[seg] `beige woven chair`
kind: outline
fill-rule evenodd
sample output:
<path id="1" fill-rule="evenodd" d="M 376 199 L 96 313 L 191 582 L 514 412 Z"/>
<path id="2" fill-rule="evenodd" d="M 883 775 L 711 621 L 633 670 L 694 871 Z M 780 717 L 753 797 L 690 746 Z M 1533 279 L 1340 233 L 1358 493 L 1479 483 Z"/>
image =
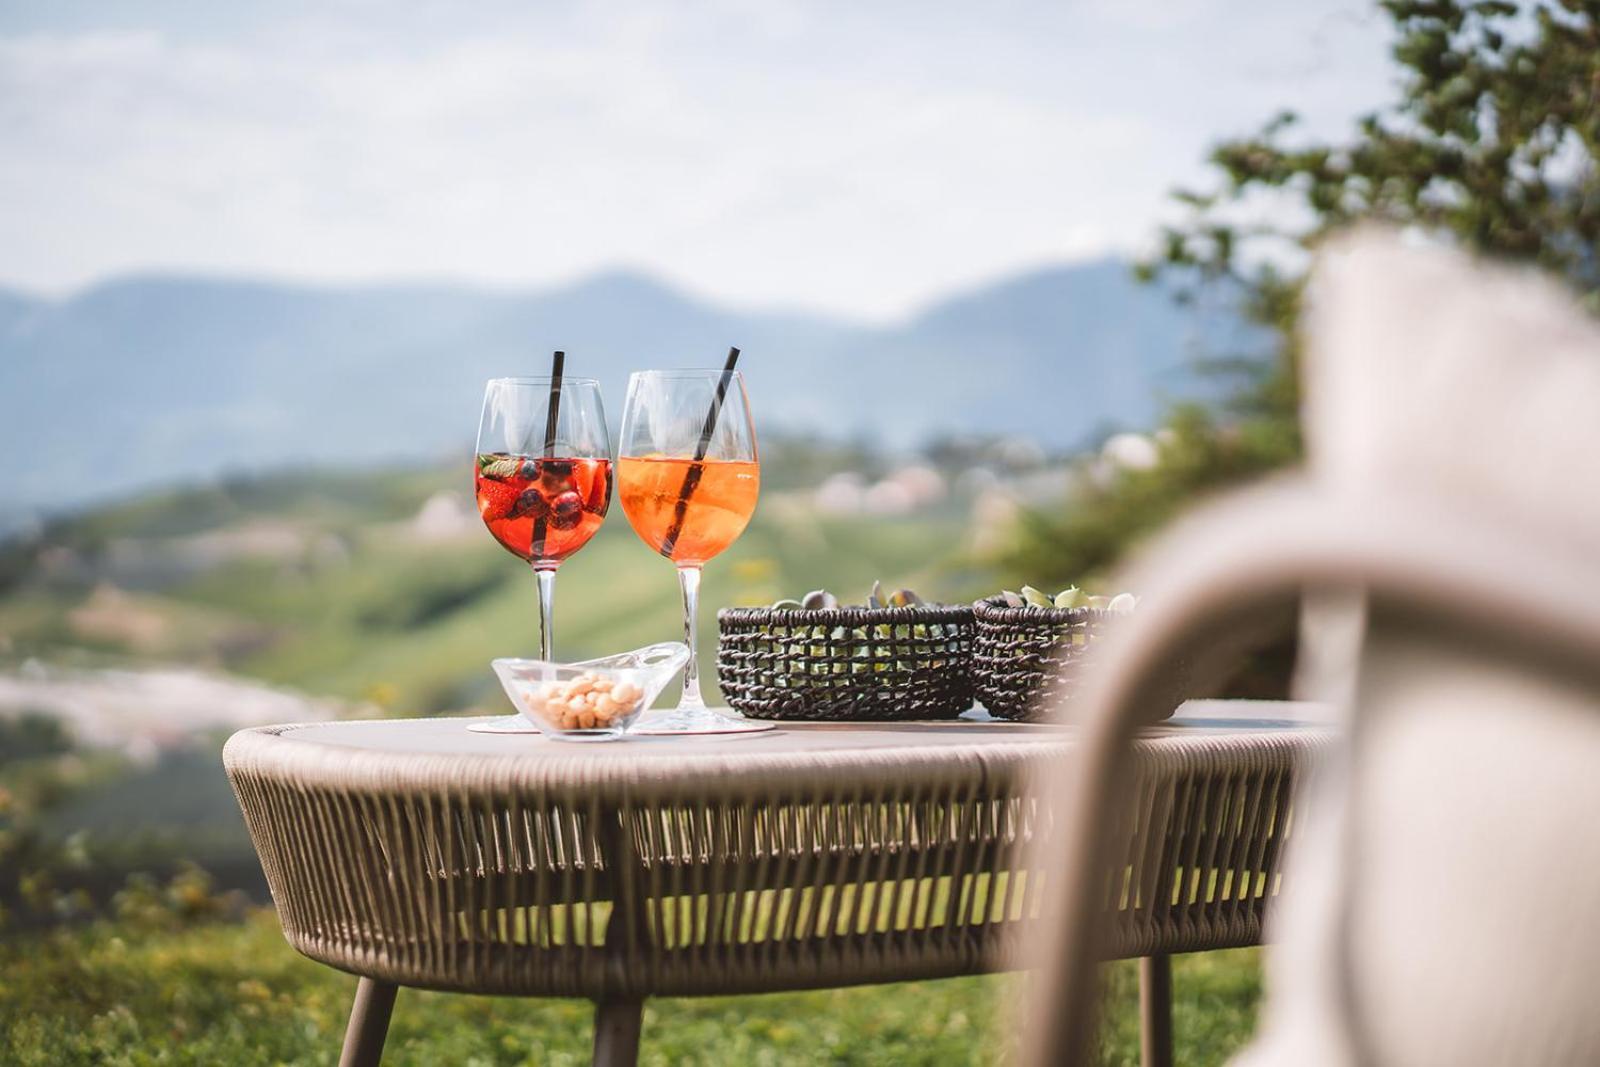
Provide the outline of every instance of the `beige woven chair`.
<path id="1" fill-rule="evenodd" d="M 1096 915 L 1106 906 L 1107 880 L 1070 873 L 1109 869 L 1105 817 L 1128 780 L 1127 745 L 1155 692 L 1161 665 L 1177 654 L 1206 659 L 1220 634 L 1240 633 L 1310 591 L 1322 622 L 1303 631 L 1303 694 L 1341 700 L 1348 710 L 1346 751 L 1316 785 L 1319 822 L 1290 855 L 1284 908 L 1274 918 L 1267 1014 L 1246 1064 L 1446 1064 L 1453 1065 L 1600 1063 L 1600 835 L 1600 481 L 1600 330 L 1546 282 L 1372 234 L 1334 246 L 1314 274 L 1307 380 L 1310 477 L 1228 501 L 1174 531 L 1129 581 L 1147 592 L 1138 625 L 1113 636 L 1074 703 L 1087 731 L 1078 769 L 1056 801 L 1068 823 L 1053 865 L 1065 880 L 1060 925 L 1027 1020 L 1028 1063 L 1083 1063 L 1094 1034 Z"/>

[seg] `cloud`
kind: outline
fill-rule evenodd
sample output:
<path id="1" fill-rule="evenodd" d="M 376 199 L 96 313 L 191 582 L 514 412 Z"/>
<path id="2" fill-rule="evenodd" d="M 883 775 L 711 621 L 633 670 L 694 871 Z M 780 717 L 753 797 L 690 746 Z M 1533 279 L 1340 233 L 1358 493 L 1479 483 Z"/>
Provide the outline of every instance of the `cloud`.
<path id="1" fill-rule="evenodd" d="M 1123 250 L 1142 242 L 1172 183 L 1193 174 L 1206 141 L 1286 103 L 1230 82 L 1226 57 L 1193 50 L 1205 39 L 1263 56 L 1281 53 L 1282 14 L 1228 38 L 1207 4 L 1185 4 L 1129 23 L 1103 3 L 1066 19 L 1051 6 L 1003 3 L 982 19 L 966 7 L 779 3 L 680 5 L 644 3 L 498 12 L 467 22 L 429 4 L 395 17 L 360 3 L 297 11 L 276 22 L 209 32 L 171 24 L 114 30 L 32 28 L 0 38 L 0 279 L 60 289 L 115 271 L 162 267 L 342 280 L 410 275 L 453 276 L 511 284 L 549 283 L 619 264 L 645 268 L 732 302 L 815 306 L 877 318 L 903 314 L 935 293 L 1029 263 Z M 1349 72 L 1336 65 L 1309 92 L 1351 98 Z"/>

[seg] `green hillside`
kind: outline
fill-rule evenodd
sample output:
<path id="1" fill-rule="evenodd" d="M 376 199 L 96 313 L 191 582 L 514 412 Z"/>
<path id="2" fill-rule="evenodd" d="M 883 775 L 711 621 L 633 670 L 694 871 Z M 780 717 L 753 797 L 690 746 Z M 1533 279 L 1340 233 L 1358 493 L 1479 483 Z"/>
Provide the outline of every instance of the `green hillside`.
<path id="1" fill-rule="evenodd" d="M 38 543 L 12 546 L 0 560 L 0 632 L 8 636 L 3 658 L 89 666 L 168 662 L 200 664 L 313 693 L 369 704 L 391 714 L 425 714 L 500 707 L 488 661 L 496 656 L 534 654 L 538 643 L 534 583 L 525 566 L 498 547 L 471 517 L 468 491 L 454 470 L 421 469 L 383 474 L 284 475 L 133 501 L 54 526 Z M 767 493 L 746 535 L 707 569 L 702 595 L 702 656 L 715 656 L 715 607 L 764 603 L 821 585 L 860 598 L 875 578 L 953 599 L 967 599 L 983 588 L 983 575 L 961 563 L 965 521 L 957 508 L 900 519 L 819 516 L 803 493 L 778 489 Z M 563 567 L 557 583 L 556 640 L 558 657 L 578 660 L 680 635 L 681 608 L 672 567 L 643 546 L 615 504 L 598 537 Z M 427 503 L 455 516 L 442 530 L 419 530 L 418 514 Z"/>

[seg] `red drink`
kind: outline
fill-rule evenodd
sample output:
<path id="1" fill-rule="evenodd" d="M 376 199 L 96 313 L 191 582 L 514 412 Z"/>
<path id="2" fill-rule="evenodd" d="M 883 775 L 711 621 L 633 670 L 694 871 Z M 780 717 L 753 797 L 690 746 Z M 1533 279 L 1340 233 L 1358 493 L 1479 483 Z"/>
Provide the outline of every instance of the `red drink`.
<path id="1" fill-rule="evenodd" d="M 601 525 L 611 498 L 611 462 L 606 459 L 589 459 L 532 457 L 501 453 L 479 453 L 476 464 L 476 494 L 480 513 L 491 534 L 510 552 L 536 565 L 558 563 L 587 543 Z"/>

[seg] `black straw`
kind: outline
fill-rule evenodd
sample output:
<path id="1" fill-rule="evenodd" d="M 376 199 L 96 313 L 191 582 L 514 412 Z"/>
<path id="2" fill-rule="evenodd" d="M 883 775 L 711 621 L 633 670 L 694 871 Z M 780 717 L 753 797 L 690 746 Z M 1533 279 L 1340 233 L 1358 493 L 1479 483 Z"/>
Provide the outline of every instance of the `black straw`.
<path id="1" fill-rule="evenodd" d="M 565 356 L 564 351 L 556 350 L 553 355 L 553 360 L 544 446 L 544 455 L 549 458 L 554 454 L 557 432 L 558 417 Z"/>
<path id="2" fill-rule="evenodd" d="M 558 350 L 553 353 L 553 359 L 543 453 L 546 459 L 553 457 L 555 451 L 559 410 L 565 355 L 564 351 Z M 543 556 L 547 534 L 547 518 L 543 508 L 535 521 L 531 539 L 531 553 L 536 557 Z"/>
<path id="3" fill-rule="evenodd" d="M 695 461 L 702 461 L 708 451 L 718 418 L 740 354 L 740 349 L 731 346 L 696 450 Z"/>
<path id="4" fill-rule="evenodd" d="M 738 347 L 730 347 L 696 450 L 693 462 L 686 473 L 675 507 L 673 522 L 662 544 L 661 553 L 670 558 L 685 524 L 689 501 L 703 475 L 703 462 L 710 446 L 720 412 L 725 400 L 740 353 Z"/>

